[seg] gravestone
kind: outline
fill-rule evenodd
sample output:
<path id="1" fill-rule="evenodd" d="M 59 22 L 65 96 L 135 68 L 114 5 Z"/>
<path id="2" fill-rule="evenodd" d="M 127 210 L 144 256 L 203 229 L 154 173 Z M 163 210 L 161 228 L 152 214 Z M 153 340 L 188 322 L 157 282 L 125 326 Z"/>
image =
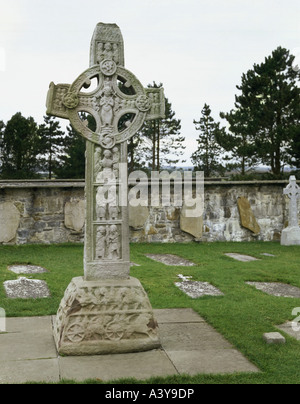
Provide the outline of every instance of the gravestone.
<path id="1" fill-rule="evenodd" d="M 25 277 L 20 277 L 16 280 L 8 280 L 3 283 L 5 290 L 7 298 L 20 298 L 24 299 L 33 298 L 43 298 L 50 297 L 50 292 L 46 282 L 42 280 L 34 279 L 29 279 Z"/>
<path id="2" fill-rule="evenodd" d="M 160 346 L 156 323 L 148 297 L 139 280 L 130 276 L 127 176 L 127 142 L 141 127 L 145 120 L 163 118 L 165 103 L 162 88 L 144 88 L 136 77 L 124 67 L 124 48 L 122 35 L 118 25 L 98 23 L 91 40 L 90 57 L 90 67 L 71 84 L 50 84 L 47 99 L 47 114 L 70 120 L 72 125 L 86 140 L 86 183 L 85 187 L 86 205 L 84 258 L 84 277 L 73 278 L 65 293 L 57 313 L 54 329 L 54 336 L 59 354 L 78 355 L 132 352 L 153 349 Z M 82 113 L 91 115 L 95 128 L 90 129 Z"/>
<path id="3" fill-rule="evenodd" d="M 199 281 L 192 281 L 192 276 L 185 276 L 181 274 L 178 274 L 178 278 L 179 278 L 183 281 L 181 282 L 175 282 L 175 285 L 187 295 L 192 298 L 199 298 L 205 296 L 220 296 L 224 295 L 219 289 L 207 282 Z"/>
<path id="4" fill-rule="evenodd" d="M 285 246 L 294 245 L 300 245 L 300 230 L 298 222 L 298 200 L 300 197 L 300 187 L 297 185 L 295 176 L 290 176 L 289 183 L 287 187 L 283 191 L 284 195 L 287 195 L 290 200 L 289 207 L 289 220 L 288 227 L 283 230 L 281 236 L 281 245 L 287 245 Z"/>
<path id="5" fill-rule="evenodd" d="M 26 273 L 31 274 L 42 273 L 49 272 L 44 268 L 39 266 L 24 264 L 16 264 L 14 265 L 8 266 L 8 270 L 9 270 L 17 274 L 24 274 Z"/>
<path id="6" fill-rule="evenodd" d="M 300 288 L 299 288 L 295 286 L 278 282 L 257 282 L 247 281 L 246 283 L 253 286 L 257 289 L 266 293 L 274 296 L 281 297 L 300 298 Z"/>
<path id="7" fill-rule="evenodd" d="M 16 206 L 11 202 L 4 202 L 0 204 L 0 243 L 7 243 L 13 240 L 16 236 L 17 230 L 19 226 L 20 222 L 20 213 Z"/>
<path id="8" fill-rule="evenodd" d="M 242 254 L 234 253 L 225 253 L 225 255 L 234 259 L 242 262 L 246 262 L 257 261 L 258 259 L 254 257 Z"/>
<path id="9" fill-rule="evenodd" d="M 239 197 L 237 202 L 242 226 L 243 227 L 248 229 L 254 233 L 254 235 L 258 235 L 259 234 L 261 230 L 259 225 L 251 208 L 250 202 L 249 202 L 247 198 L 243 197 Z"/>
<path id="10" fill-rule="evenodd" d="M 192 266 L 196 265 L 192 262 L 188 260 L 173 254 L 145 254 L 147 257 L 152 259 L 158 262 L 160 262 L 166 265 L 173 266 Z"/>

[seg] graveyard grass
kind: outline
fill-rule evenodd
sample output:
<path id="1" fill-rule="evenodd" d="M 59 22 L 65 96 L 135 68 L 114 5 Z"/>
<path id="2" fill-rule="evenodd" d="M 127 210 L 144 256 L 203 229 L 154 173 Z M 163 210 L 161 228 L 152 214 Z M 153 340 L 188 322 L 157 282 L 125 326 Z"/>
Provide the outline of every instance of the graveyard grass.
<path id="1" fill-rule="evenodd" d="M 133 379 L 124 379 L 113 382 L 133 384 L 138 383 L 168 383 L 239 384 L 243 383 L 260 384 L 300 384 L 300 342 L 283 333 L 286 338 L 286 345 L 269 345 L 264 342 L 262 336 L 264 332 L 279 331 L 275 326 L 296 318 L 292 314 L 293 309 L 300 306 L 300 299 L 270 296 L 244 283 L 248 281 L 281 282 L 300 287 L 299 267 L 300 257 L 300 246 L 285 247 L 275 242 L 254 242 L 247 243 L 131 244 L 131 261 L 141 266 L 131 266 L 131 276 L 136 277 L 140 280 L 149 296 L 153 308 L 192 308 L 220 333 L 255 365 L 260 369 L 259 373 L 239 373 L 227 375 L 217 375 L 175 376 L 163 378 L 154 378 L 144 381 Z M 65 290 L 72 278 L 83 274 L 83 246 L 71 244 L 53 245 L 0 246 L 0 306 L 5 309 L 7 317 L 18 316 L 38 316 L 55 314 Z M 17 279 L 18 275 L 8 270 L 7 266 L 19 263 L 37 265 L 47 268 L 49 272 L 40 274 L 28 274 L 23 276 L 46 280 L 52 297 L 40 299 L 7 299 L 2 282 L 8 280 Z M 209 282 L 223 292 L 224 296 L 207 296 L 195 299 L 190 298 L 173 284 L 179 280 L 177 274 L 193 276 L 193 280 Z M 191 267 L 167 266 L 145 257 L 147 253 L 161 254 L 166 253 L 176 254 L 192 261 L 197 264 Z M 253 256 L 261 260 L 244 263 L 223 255 L 234 252 Z M 262 256 L 262 253 L 274 254 L 276 257 Z M 88 380 L 84 383 L 101 383 L 96 380 Z"/>

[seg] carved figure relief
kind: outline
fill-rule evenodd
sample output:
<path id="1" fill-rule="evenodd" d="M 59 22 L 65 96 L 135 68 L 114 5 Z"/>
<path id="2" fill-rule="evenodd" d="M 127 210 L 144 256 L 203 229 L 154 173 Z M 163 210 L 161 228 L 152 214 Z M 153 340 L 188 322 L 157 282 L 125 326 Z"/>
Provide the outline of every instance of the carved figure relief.
<path id="1" fill-rule="evenodd" d="M 95 255 L 95 259 L 103 259 L 116 260 L 120 259 L 120 249 L 121 247 L 119 230 L 117 225 L 104 225 L 98 227 L 96 235 Z"/>
<path id="2" fill-rule="evenodd" d="M 111 151 L 109 150 L 104 150 L 103 155 L 103 159 L 98 163 L 98 169 L 100 168 L 101 171 L 98 174 L 96 178 L 96 182 L 102 183 L 103 182 L 110 182 L 114 179 L 113 174 L 113 155 Z"/>
<path id="3" fill-rule="evenodd" d="M 98 47 L 98 53 L 97 51 L 98 56 L 97 60 L 98 64 L 101 60 L 110 59 L 112 60 L 118 65 L 120 61 L 119 52 L 119 48 L 117 43 L 112 43 L 108 42 L 104 43 L 102 42 L 98 42 L 97 49 Z"/>
<path id="4" fill-rule="evenodd" d="M 99 226 L 96 236 L 96 258 L 101 259 L 105 258 L 105 254 L 106 248 L 105 243 L 106 245 L 106 228 L 103 226 Z"/>
<path id="5" fill-rule="evenodd" d="M 94 172 L 95 182 L 100 183 L 104 182 L 113 183 L 119 176 L 119 171 L 120 155 L 119 148 L 116 146 L 111 150 L 108 149 L 103 151 L 103 158 L 100 157 L 102 153 L 100 148 L 96 147 L 94 154 Z"/>
<path id="6" fill-rule="evenodd" d="M 107 236 L 108 252 L 108 259 L 119 259 L 120 257 L 120 248 L 119 233 L 118 229 L 116 225 L 111 225 L 109 228 Z"/>
<path id="7" fill-rule="evenodd" d="M 96 212 L 97 220 L 101 221 L 106 220 L 117 220 L 120 210 L 118 205 L 117 188 L 115 184 L 110 185 L 106 185 L 97 187 L 96 200 Z"/>
<path id="8" fill-rule="evenodd" d="M 108 130 L 112 131 L 112 126 L 114 113 L 113 112 L 114 102 L 113 93 L 110 80 L 108 79 L 107 78 L 104 85 L 103 94 L 100 98 L 99 106 L 100 108 L 100 116 L 102 125 L 102 129 Z"/>
<path id="9" fill-rule="evenodd" d="M 70 342 L 93 341 L 97 340 L 110 341 L 118 341 L 128 339 L 148 338 L 153 339 L 157 337 L 157 324 L 153 318 L 152 308 L 144 290 L 138 287 L 126 286 L 117 287 L 113 286 L 94 287 L 92 286 L 79 288 L 76 293 L 76 298 L 74 302 L 74 293 L 71 283 L 69 289 L 67 289 L 64 297 L 65 303 L 65 310 L 67 310 L 69 315 L 69 320 L 63 336 L 64 341 Z M 64 314 L 60 311 L 59 315 L 60 317 Z M 76 310 L 72 308 L 76 306 Z"/>

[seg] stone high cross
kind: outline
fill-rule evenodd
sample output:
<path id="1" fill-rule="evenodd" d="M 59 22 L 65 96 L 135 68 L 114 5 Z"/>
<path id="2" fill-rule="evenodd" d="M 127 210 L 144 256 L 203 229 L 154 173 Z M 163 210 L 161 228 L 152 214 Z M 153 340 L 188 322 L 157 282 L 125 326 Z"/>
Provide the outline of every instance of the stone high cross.
<path id="1" fill-rule="evenodd" d="M 282 230 L 281 239 L 281 245 L 300 245 L 300 230 L 298 222 L 298 200 L 300 197 L 300 187 L 297 185 L 295 176 L 290 176 L 289 182 L 288 186 L 284 189 L 283 194 L 288 196 L 290 200 L 289 209 L 289 222 L 288 227 Z"/>
<path id="2" fill-rule="evenodd" d="M 289 185 L 284 189 L 283 193 L 288 196 L 290 200 L 289 213 L 289 227 L 298 227 L 298 206 L 297 202 L 300 197 L 300 187 L 297 185 L 295 176 L 290 176 L 289 183 Z"/>
<path id="3" fill-rule="evenodd" d="M 92 38 L 90 52 L 90 67 L 85 71 L 71 84 L 50 84 L 47 99 L 47 114 L 69 120 L 74 129 L 86 138 L 86 183 L 85 187 L 86 211 L 84 260 L 84 277 L 73 278 L 65 293 L 57 314 L 54 329 L 54 336 L 59 353 L 80 355 L 138 351 L 157 348 L 159 344 L 157 326 L 149 300 L 138 279 L 130 277 L 129 234 L 127 199 L 127 140 L 134 136 L 146 120 L 162 118 L 164 114 L 165 102 L 162 88 L 144 88 L 136 77 L 124 67 L 124 48 L 122 35 L 118 25 L 98 23 Z M 87 114 L 93 118 L 93 128 L 89 127 L 86 120 Z"/>
<path id="4" fill-rule="evenodd" d="M 99 23 L 96 28 L 91 42 L 90 59 L 90 68 L 83 72 L 71 85 L 65 84 L 50 84 L 47 100 L 47 114 L 53 115 L 57 117 L 69 119 L 74 129 L 87 139 L 86 158 L 86 207 L 85 252 L 84 269 L 85 279 L 90 280 L 105 278 L 128 278 L 130 265 L 129 258 L 129 242 L 127 208 L 127 201 L 120 203 L 120 196 L 127 196 L 127 142 L 141 127 L 145 120 L 160 118 L 164 116 L 164 97 L 162 88 L 144 88 L 136 77 L 124 67 L 124 46 L 121 32 L 117 25 Z M 83 113 L 91 115 L 94 119 L 95 128 L 91 130 L 83 118 Z M 96 81 L 96 88 L 86 93 L 93 81 Z M 119 163 L 122 163 L 122 173 L 119 172 Z"/>

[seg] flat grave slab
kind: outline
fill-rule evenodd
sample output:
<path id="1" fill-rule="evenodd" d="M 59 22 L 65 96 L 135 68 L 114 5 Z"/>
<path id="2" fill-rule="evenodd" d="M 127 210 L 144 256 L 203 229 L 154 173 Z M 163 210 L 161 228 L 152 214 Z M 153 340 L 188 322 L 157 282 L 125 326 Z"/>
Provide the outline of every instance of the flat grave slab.
<path id="1" fill-rule="evenodd" d="M 181 282 L 176 282 L 175 285 L 190 297 L 193 298 L 197 298 L 205 296 L 219 296 L 224 295 L 221 291 L 209 283 L 208 282 L 194 281 L 185 281 Z"/>
<path id="2" fill-rule="evenodd" d="M 270 295 L 281 297 L 285 297 L 298 298 L 300 297 L 300 288 L 287 284 L 276 282 L 255 282 L 247 281 L 246 283 L 250 285 L 255 287 L 257 289 L 266 293 Z"/>
<path id="3" fill-rule="evenodd" d="M 23 264 L 17 264 L 9 266 L 8 265 L 8 270 L 18 274 L 23 274 L 27 273 L 31 274 L 38 273 L 43 273 L 48 272 L 47 269 L 44 268 L 39 266 Z"/>
<path id="4" fill-rule="evenodd" d="M 173 266 L 192 266 L 196 265 L 192 262 L 176 255 L 170 254 L 145 254 L 147 257 L 152 259 L 158 262 L 160 262 L 166 265 Z"/>
<path id="5" fill-rule="evenodd" d="M 244 262 L 258 261 L 259 259 L 256 258 L 251 256 L 235 253 L 226 253 L 225 255 L 230 257 L 234 259 L 239 261 Z"/>
<path id="6" fill-rule="evenodd" d="M 4 287 L 8 298 L 21 298 L 25 299 L 30 298 L 41 298 L 50 297 L 50 292 L 46 282 L 42 280 L 33 279 L 29 279 L 24 277 L 21 277 L 16 280 L 9 280 L 4 282 Z"/>

